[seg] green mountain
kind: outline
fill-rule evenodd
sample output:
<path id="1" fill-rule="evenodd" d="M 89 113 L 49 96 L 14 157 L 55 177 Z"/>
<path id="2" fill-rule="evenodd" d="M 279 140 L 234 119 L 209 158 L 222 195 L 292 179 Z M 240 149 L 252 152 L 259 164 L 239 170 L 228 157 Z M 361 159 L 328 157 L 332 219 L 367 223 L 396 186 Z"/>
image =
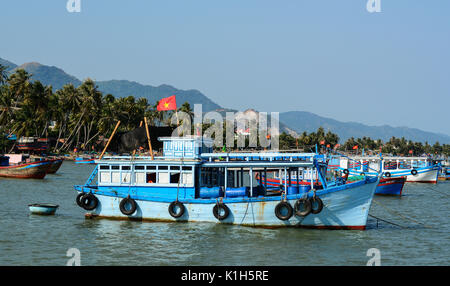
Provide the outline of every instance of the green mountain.
<path id="1" fill-rule="evenodd" d="M 288 125 L 299 134 L 305 131 L 310 132 L 316 131 L 321 126 L 327 131 L 329 130 L 339 135 L 341 143 L 342 142 L 351 137 L 357 138 L 366 136 L 375 139 L 381 139 L 385 142 L 394 136 L 398 138 L 404 137 L 408 140 L 423 142 L 435 143 L 437 141 L 441 143 L 450 143 L 450 136 L 443 134 L 429 132 L 413 128 L 405 127 L 392 127 L 387 125 L 379 126 L 370 126 L 354 122 L 343 122 L 317 115 L 309 112 L 301 111 L 293 111 L 289 112 L 280 113 L 280 120 Z"/>
<path id="2" fill-rule="evenodd" d="M 1 58 L 0 59 L 0 65 L 6 66 L 8 71 L 10 71 L 17 67 L 17 65 L 13 63 L 8 61 Z"/>
<path id="3" fill-rule="evenodd" d="M 35 62 L 27 63 L 20 66 L 18 66 L 14 69 L 23 69 L 32 74 L 32 79 L 37 80 L 46 85 L 52 85 L 54 91 L 62 88 L 66 84 L 72 83 L 73 85 L 77 86 L 81 84 L 81 81 L 77 79 L 77 78 L 66 73 L 63 70 L 53 66 L 48 66 L 40 64 Z"/>

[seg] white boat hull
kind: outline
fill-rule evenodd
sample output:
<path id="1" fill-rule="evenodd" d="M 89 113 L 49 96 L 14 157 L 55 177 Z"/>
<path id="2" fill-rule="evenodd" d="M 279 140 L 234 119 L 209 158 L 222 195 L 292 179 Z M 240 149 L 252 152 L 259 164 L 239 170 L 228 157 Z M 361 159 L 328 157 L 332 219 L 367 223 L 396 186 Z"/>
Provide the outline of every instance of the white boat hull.
<path id="1" fill-rule="evenodd" d="M 230 215 L 225 219 L 220 221 L 215 218 L 212 211 L 215 203 L 194 203 L 184 202 L 185 214 L 179 218 L 173 218 L 168 211 L 169 202 L 146 200 L 134 198 L 137 204 L 136 212 L 129 216 L 122 214 L 119 208 L 121 197 L 94 193 L 99 201 L 97 208 L 85 215 L 92 218 L 97 217 L 121 219 L 129 219 L 159 221 L 181 221 L 222 223 L 266 227 L 302 227 L 348 229 L 365 229 L 369 210 L 378 181 L 370 183 L 363 183 L 353 187 L 347 184 L 344 189 L 336 191 L 317 191 L 317 195 L 322 199 L 324 206 L 321 212 L 317 214 L 310 214 L 305 217 L 293 216 L 287 220 L 279 220 L 275 214 L 275 207 L 281 200 L 271 200 L 267 198 L 252 198 L 246 201 L 235 202 L 231 199 L 223 201 L 230 210 Z M 292 208 L 300 195 L 287 196 Z"/>

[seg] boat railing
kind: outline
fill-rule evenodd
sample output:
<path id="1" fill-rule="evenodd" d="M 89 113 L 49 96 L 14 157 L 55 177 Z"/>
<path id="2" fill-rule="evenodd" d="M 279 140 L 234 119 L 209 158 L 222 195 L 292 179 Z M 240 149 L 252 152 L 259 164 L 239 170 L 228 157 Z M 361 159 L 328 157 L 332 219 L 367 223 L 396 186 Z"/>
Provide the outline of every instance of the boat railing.
<path id="1" fill-rule="evenodd" d="M 210 161 L 220 160 L 225 161 L 281 161 L 279 160 L 288 161 L 307 161 L 311 162 L 315 159 L 323 158 L 315 153 L 290 153 L 268 152 L 255 153 L 247 152 L 237 152 L 235 153 L 221 152 L 219 153 L 205 153 L 201 154 L 201 158 Z"/>

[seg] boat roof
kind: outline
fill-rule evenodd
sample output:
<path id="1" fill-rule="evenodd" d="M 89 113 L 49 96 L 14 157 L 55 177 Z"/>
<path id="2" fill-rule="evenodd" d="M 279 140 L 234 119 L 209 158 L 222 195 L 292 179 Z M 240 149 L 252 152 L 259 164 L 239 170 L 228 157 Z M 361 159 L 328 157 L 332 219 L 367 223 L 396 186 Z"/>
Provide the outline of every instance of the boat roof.
<path id="1" fill-rule="evenodd" d="M 394 156 L 390 156 L 384 157 L 383 155 L 382 159 L 387 160 L 427 160 L 431 159 L 427 157 L 406 157 Z M 358 160 L 380 160 L 380 156 L 353 156 L 348 158 L 344 157 L 343 158 L 343 159 Z"/>

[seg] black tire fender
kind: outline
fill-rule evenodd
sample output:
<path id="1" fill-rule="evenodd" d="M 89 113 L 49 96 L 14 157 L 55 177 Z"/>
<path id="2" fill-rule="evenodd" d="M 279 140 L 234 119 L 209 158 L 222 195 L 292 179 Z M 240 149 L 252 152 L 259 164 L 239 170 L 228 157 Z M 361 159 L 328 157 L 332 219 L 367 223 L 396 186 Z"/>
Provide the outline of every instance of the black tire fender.
<path id="1" fill-rule="evenodd" d="M 417 176 L 418 172 L 416 169 L 412 169 L 414 170 L 411 170 L 411 174 L 415 176 L 416 174 Z"/>
<path id="2" fill-rule="evenodd" d="M 88 211 L 93 210 L 98 207 L 98 200 L 96 196 L 91 193 L 86 193 L 88 194 L 83 195 L 80 200 L 83 208 Z"/>
<path id="3" fill-rule="evenodd" d="M 308 199 L 300 199 L 298 200 L 297 200 L 294 206 L 295 214 L 295 215 L 304 217 L 311 213 L 311 209 L 312 209 L 310 200 Z M 303 205 L 304 207 L 304 211 L 300 210 L 300 206 Z"/>
<path id="4" fill-rule="evenodd" d="M 169 205 L 168 210 L 170 215 L 174 218 L 178 218 L 182 216 L 183 216 L 184 212 L 185 212 L 185 208 L 184 204 L 178 201 L 174 201 Z M 179 213 L 175 212 L 175 207 L 178 206 L 179 210 Z"/>
<path id="5" fill-rule="evenodd" d="M 283 220 L 287 220 L 291 218 L 293 214 L 293 209 L 291 205 L 287 202 L 281 201 L 283 202 L 278 203 L 275 208 L 275 214 L 278 219 Z M 286 208 L 288 212 L 285 216 L 281 212 L 283 208 Z"/>
<path id="6" fill-rule="evenodd" d="M 136 201 L 129 196 L 123 199 L 122 199 L 119 205 L 120 211 L 125 215 L 131 215 L 135 212 L 137 208 L 137 205 Z M 128 211 L 125 207 L 125 206 L 128 202 L 131 206 L 131 207 Z"/>
<path id="7" fill-rule="evenodd" d="M 223 203 L 217 203 L 213 208 L 213 214 L 216 218 L 216 219 L 220 220 L 224 220 L 225 219 L 229 216 L 230 212 L 229 208 Z M 224 214 L 222 215 L 219 214 L 219 209 L 222 209 L 224 212 Z"/>
<path id="8" fill-rule="evenodd" d="M 386 172 L 385 175 L 385 177 L 391 177 L 391 173 L 390 172 Z"/>
<path id="9" fill-rule="evenodd" d="M 81 199 L 85 194 L 86 193 L 82 192 L 78 194 L 76 198 L 76 202 L 78 206 L 83 208 L 83 205 Z"/>
<path id="10" fill-rule="evenodd" d="M 349 174 L 349 170 L 348 169 L 344 169 L 343 172 L 345 175 Z"/>
<path id="11" fill-rule="evenodd" d="M 317 214 L 321 212 L 323 208 L 323 201 L 318 197 L 312 197 L 314 198 L 310 198 L 311 209 L 311 213 L 313 214 Z M 315 209 L 315 204 L 317 204 L 317 206 Z"/>

